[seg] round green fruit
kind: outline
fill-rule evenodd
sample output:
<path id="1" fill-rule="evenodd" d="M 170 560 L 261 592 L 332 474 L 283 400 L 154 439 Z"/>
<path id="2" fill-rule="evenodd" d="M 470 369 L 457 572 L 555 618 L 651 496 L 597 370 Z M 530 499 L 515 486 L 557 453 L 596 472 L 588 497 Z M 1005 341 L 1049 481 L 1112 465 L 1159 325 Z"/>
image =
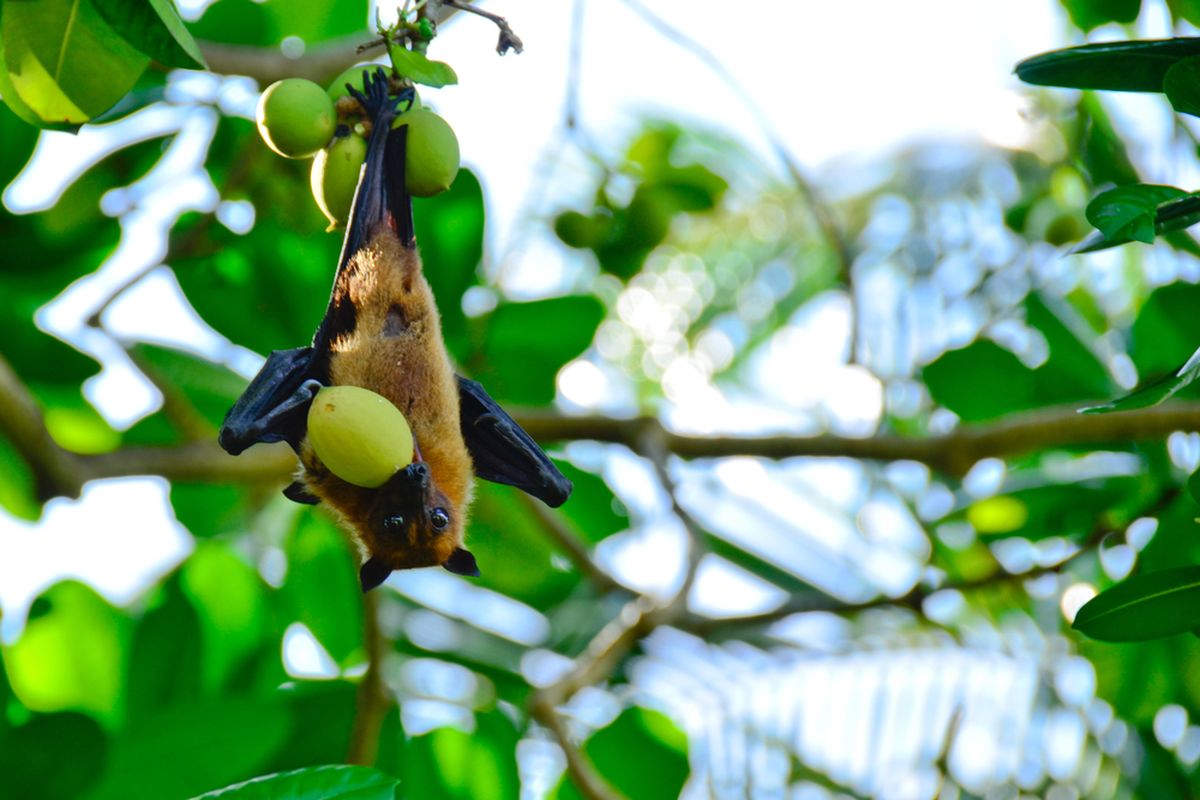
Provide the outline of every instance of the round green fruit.
<path id="1" fill-rule="evenodd" d="M 329 146 L 317 153 L 312 165 L 310 177 L 311 190 L 319 207 L 331 224 L 331 230 L 342 226 L 348 218 L 367 150 L 366 139 L 351 131 L 348 135 L 336 137 Z"/>
<path id="2" fill-rule="evenodd" d="M 259 100 L 256 116 L 259 132 L 266 143 L 276 152 L 288 158 L 305 158 L 311 156 L 328 144 L 336 129 L 336 115 L 333 103 L 319 85 L 305 79 L 292 78 L 276 82 L 265 90 Z"/>
<path id="3" fill-rule="evenodd" d="M 414 445 L 412 433 L 404 416 L 388 399 L 368 389 L 350 385 L 322 387 L 313 400 L 307 418 L 308 440 L 317 456 L 330 471 L 346 482 L 366 488 L 377 488 L 385 483 L 399 470 L 409 465 L 413 461 Z"/>
<path id="4" fill-rule="evenodd" d="M 349 96 L 346 85 L 350 84 L 360 93 L 364 91 L 363 72 L 367 71 L 373 73 L 380 65 L 369 63 L 354 66 L 342 72 L 329 85 L 326 92 L 331 101 L 336 102 L 339 98 Z"/>
<path id="5" fill-rule="evenodd" d="M 418 197 L 431 197 L 448 189 L 456 176 L 460 165 L 460 154 L 458 140 L 451 127 L 443 118 L 425 108 L 419 108 L 397 117 L 393 123 L 393 129 L 408 125 L 406 152 L 406 187 L 411 195 Z"/>

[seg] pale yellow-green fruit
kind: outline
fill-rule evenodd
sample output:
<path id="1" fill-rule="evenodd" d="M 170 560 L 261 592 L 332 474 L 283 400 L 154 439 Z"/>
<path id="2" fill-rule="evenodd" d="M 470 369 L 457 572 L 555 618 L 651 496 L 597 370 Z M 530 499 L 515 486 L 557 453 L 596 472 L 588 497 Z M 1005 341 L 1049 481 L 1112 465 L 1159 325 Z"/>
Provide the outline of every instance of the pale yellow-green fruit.
<path id="1" fill-rule="evenodd" d="M 367 63 L 354 66 L 344 71 L 335 78 L 326 89 L 327 96 L 335 102 L 340 98 L 350 95 L 345 84 L 351 84 L 357 91 L 362 92 L 364 84 L 363 79 L 364 71 L 373 74 L 380 65 Z"/>
<path id="2" fill-rule="evenodd" d="M 307 79 L 291 78 L 275 82 L 264 91 L 257 106 L 256 119 L 259 131 L 265 142 L 277 153 L 289 158 L 303 158 L 310 157 L 327 145 L 333 137 L 336 127 L 336 115 L 333 104 L 322 87 Z"/>
<path id="3" fill-rule="evenodd" d="M 313 162 L 310 177 L 310 184 L 313 195 L 319 207 L 331 224 L 331 230 L 343 226 L 348 218 L 367 150 L 366 139 L 352 131 L 349 135 L 336 137 L 328 147 L 318 152 Z"/>
<path id="4" fill-rule="evenodd" d="M 351 484 L 367 488 L 377 488 L 385 483 L 398 471 L 412 463 L 414 450 L 412 432 L 403 414 L 386 398 L 368 389 L 349 385 L 322 387 L 314 398 L 308 414 L 308 440 L 319 459 L 335 475 Z"/>
<path id="5" fill-rule="evenodd" d="M 457 138 L 449 124 L 438 115 L 424 108 L 418 108 L 398 116 L 393 123 L 393 129 L 408 125 L 406 149 L 406 189 L 415 197 L 431 197 L 448 189 L 457 175 L 460 164 L 460 152 Z"/>

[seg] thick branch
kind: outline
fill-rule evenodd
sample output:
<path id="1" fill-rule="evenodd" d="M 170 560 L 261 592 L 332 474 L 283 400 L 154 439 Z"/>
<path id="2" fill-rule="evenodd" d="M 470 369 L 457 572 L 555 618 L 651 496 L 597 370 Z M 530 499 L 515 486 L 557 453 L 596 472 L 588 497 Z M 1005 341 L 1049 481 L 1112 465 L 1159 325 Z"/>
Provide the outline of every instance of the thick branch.
<path id="1" fill-rule="evenodd" d="M 907 460 L 920 462 L 945 473 L 961 475 L 982 458 L 1020 456 L 1040 449 L 1073 445 L 1125 444 L 1135 441 L 1162 439 L 1174 431 L 1200 431 L 1200 402 L 1181 402 L 1123 412 L 1104 414 L 1080 414 L 1073 408 L 1053 408 L 1012 416 L 990 424 L 964 425 L 947 434 L 922 438 L 888 435 L 860 438 L 826 435 L 803 437 L 782 435 L 749 437 L 732 436 L 696 437 L 662 431 L 664 446 L 672 454 L 686 459 L 755 456 L 773 459 L 796 457 L 842 457 L 884 461 Z M 591 440 L 624 444 L 635 450 L 646 427 L 662 427 L 654 418 L 619 419 L 599 416 L 575 417 L 527 414 L 518 416 L 518 420 L 534 438 L 543 441 Z"/>
<path id="2" fill-rule="evenodd" d="M 6 360 L 0 354 L 0 436 L 8 440 L 33 471 L 37 485 L 39 499 L 44 500 L 57 495 L 78 496 L 86 477 L 80 457 L 66 450 L 53 440 L 48 430 L 39 404 Z"/>
<path id="3" fill-rule="evenodd" d="M 85 464 L 89 478 L 102 478 L 141 475 L 157 475 L 173 480 L 200 482 L 274 483 L 285 481 L 296 468 L 296 457 L 285 444 L 259 445 L 236 457 L 228 455 L 215 442 L 205 441 L 166 447 L 149 447 L 125 448 L 107 453 L 77 457 Z"/>
<path id="4" fill-rule="evenodd" d="M 925 438 L 884 435 L 867 438 L 823 436 L 698 437 L 669 433 L 653 418 L 617 419 L 599 416 L 577 417 L 529 413 L 516 415 L 518 422 L 539 442 L 589 440 L 624 444 L 638 450 L 648 429 L 660 431 L 665 452 L 687 459 L 750 456 L 777 459 L 796 457 L 841 457 L 883 461 L 912 460 L 949 474 L 962 475 L 978 460 L 989 457 L 1015 457 L 1041 449 L 1073 445 L 1127 444 L 1136 441 L 1161 440 L 1174 431 L 1200 431 L 1200 402 L 1179 402 L 1119 413 L 1082 415 L 1069 408 L 1050 409 L 1015 416 L 985 425 L 965 425 L 948 434 Z M 198 442 L 175 446 L 126 448 L 98 455 L 78 455 L 65 450 L 49 439 L 35 401 L 6 364 L 0 361 L 0 429 L 55 494 L 75 496 L 84 480 L 137 475 L 160 475 L 169 479 L 192 481 L 268 483 L 285 481 L 296 467 L 295 457 L 283 444 L 254 447 L 236 458 L 225 454 L 214 441 Z"/>

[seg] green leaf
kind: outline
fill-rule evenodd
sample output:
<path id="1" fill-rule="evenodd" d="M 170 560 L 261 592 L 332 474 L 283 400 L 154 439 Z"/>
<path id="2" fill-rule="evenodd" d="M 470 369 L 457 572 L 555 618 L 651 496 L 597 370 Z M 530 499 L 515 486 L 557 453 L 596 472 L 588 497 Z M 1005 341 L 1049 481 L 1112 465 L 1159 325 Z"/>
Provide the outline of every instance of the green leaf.
<path id="1" fill-rule="evenodd" d="M 1099 96 L 1092 92 L 1085 92 L 1078 103 L 1078 124 L 1077 145 L 1082 161 L 1094 185 L 1109 183 L 1116 185 L 1125 185 L 1139 182 L 1139 176 L 1129 157 L 1126 144 L 1115 128 Z"/>
<path id="2" fill-rule="evenodd" d="M 1200 301 L 1200 285 L 1178 282 L 1156 289 L 1143 304 L 1131 329 L 1131 355 L 1140 375 L 1149 377 L 1134 391 L 1109 402 L 1085 409 L 1097 413 L 1126 410 L 1153 406 L 1173 396 L 1200 377 L 1200 350 L 1196 350 L 1200 337 L 1200 316 L 1193 313 Z"/>
<path id="3" fill-rule="evenodd" d="M 1134 576 L 1099 594 L 1082 607 L 1074 620 L 1073 627 L 1091 638 L 1113 642 L 1144 641 L 1188 632 L 1200 624 L 1200 566 L 1189 566 L 1152 572 Z"/>
<path id="4" fill-rule="evenodd" d="M 357 578 L 358 566 L 342 533 L 327 518 L 307 512 L 298 516 L 296 526 L 284 546 L 288 559 L 288 573 L 282 592 L 294 618 L 305 624 L 339 666 L 347 667 L 362 656 L 362 616 L 361 593 Z"/>
<path id="5" fill-rule="evenodd" d="M 480 321 L 487 334 L 480 362 L 487 367 L 476 375 L 497 400 L 529 404 L 548 404 L 555 397 L 555 381 L 558 371 L 569 361 L 582 353 L 591 343 L 606 310 L 600 300 L 590 295 L 576 295 L 529 302 L 502 304 Z"/>
<path id="6" fill-rule="evenodd" d="M 188 483 L 179 481 L 172 481 L 170 487 L 170 500 L 177 519 L 196 538 L 209 538 L 223 534 L 244 531 L 247 524 L 247 511 L 248 493 L 246 487 L 233 484 Z"/>
<path id="7" fill-rule="evenodd" d="M 217 252 L 196 255 L 172 265 L 184 293 L 203 319 L 232 341 L 260 353 L 289 348 L 310 340 L 324 313 L 340 246 L 337 238 L 312 231 L 305 235 L 286 229 L 276 222 L 264 219 L 257 223 L 251 235 L 240 237 L 216 228 L 209 238 Z"/>
<path id="8" fill-rule="evenodd" d="M 195 41 L 185 26 L 172 0 L 92 0 L 100 14 L 117 33 L 138 50 L 164 66 L 192 69 L 206 69 L 207 65 Z"/>
<path id="9" fill-rule="evenodd" d="M 279 640 L 267 641 L 267 617 L 266 586 L 258 572 L 242 560 L 224 541 L 199 541 L 193 555 L 181 567 L 181 587 L 197 613 L 203 643 L 201 649 L 204 660 L 204 684 L 207 689 L 214 689 L 226 683 L 237 667 L 262 645 L 269 644 L 274 662 L 279 663 Z"/>
<path id="10" fill-rule="evenodd" d="M 198 615 L 186 596 L 181 592 L 178 579 L 173 577 L 163 588 L 165 596 L 161 604 L 146 613 L 135 628 L 125 680 L 125 700 L 128 719 L 155 713 L 162 707 L 191 701 L 201 695 L 203 656 L 203 642 Z"/>
<path id="11" fill-rule="evenodd" d="M 13 798 L 38 798 L 42 800 L 72 800 L 81 796 L 99 777 L 104 767 L 108 746 L 106 735 L 94 718 L 73 712 L 37 715 L 26 723 L 9 731 L 0 750 L 0 773 L 3 777 L 0 794 Z"/>
<path id="12" fill-rule="evenodd" d="M 1200 117 L 1200 54 L 1181 60 L 1170 67 L 1163 81 L 1163 89 L 1176 111 Z"/>
<path id="13" fill-rule="evenodd" d="M 1052 375 L 1065 386 L 1074 391 L 1070 397 L 1064 397 L 1063 401 L 1072 400 L 1075 396 L 1102 397 L 1111 392 L 1113 387 L 1108 371 L 1091 344 L 1098 338 L 1086 321 L 1068 303 L 1057 297 L 1035 292 L 1027 297 L 1024 303 L 1026 322 L 1040 332 L 1046 339 L 1049 349 L 1048 360 L 1034 372 L 1039 374 Z"/>
<path id="14" fill-rule="evenodd" d="M 1156 231 L 1157 212 L 1160 205 L 1187 195 L 1184 191 L 1175 187 L 1147 184 L 1139 184 L 1114 188 L 1102 193 L 1091 201 L 1086 210 L 1086 215 L 1090 223 L 1104 234 L 1109 241 L 1121 239 L 1153 243 Z"/>
<path id="15" fill-rule="evenodd" d="M 130 354 L 136 364 L 153 378 L 160 379 L 180 391 L 211 424 L 219 426 L 228 410 L 246 387 L 246 380 L 225 366 L 179 349 L 143 343 L 130 347 Z"/>
<path id="16" fill-rule="evenodd" d="M 5 3 L 0 24 L 8 82 L 18 97 L 36 116 L 42 125 L 60 127 L 81 124 L 107 110 L 131 89 L 150 59 L 125 41 L 102 17 L 90 0 L 39 0 L 35 2 Z"/>
<path id="17" fill-rule="evenodd" d="M 29 521 L 35 521 L 40 518 L 42 509 L 33 472 L 25 461 L 4 437 L 0 437 L 0 506 L 15 517 Z"/>
<path id="18" fill-rule="evenodd" d="M 392 43 L 389 47 L 389 56 L 395 69 L 401 76 L 409 78 L 414 82 L 436 88 L 459 83 L 457 75 L 448 64 L 430 59 L 422 53 L 406 49 L 402 44 Z"/>
<path id="19" fill-rule="evenodd" d="M 285 741 L 292 722 L 289 710 L 278 693 L 261 697 L 216 698 L 163 708 L 158 713 L 133 720 L 112 743 L 109 765 L 98 788 L 86 796 L 87 800 L 155 800 L 171 797 L 187 797 L 254 776 L 268 759 Z"/>
<path id="20" fill-rule="evenodd" d="M 287 741 L 264 769 L 271 772 L 284 772 L 316 764 L 336 763 L 344 759 L 349 747 L 356 712 L 357 684 L 342 680 L 297 681 L 283 691 L 289 704 L 294 722 Z"/>
<path id="21" fill-rule="evenodd" d="M 1068 12 L 1073 23 L 1086 32 L 1101 25 L 1112 22 L 1127 24 L 1137 19 L 1141 0 L 1059 0 Z"/>
<path id="22" fill-rule="evenodd" d="M 630 800 L 663 800 L 679 797 L 690 771 L 687 757 L 688 745 L 686 737 L 670 718 L 660 712 L 640 707 L 633 707 L 624 711 L 611 724 L 592 735 L 584 745 L 584 751 L 606 781 Z M 557 795 L 558 800 L 580 797 L 574 786 L 568 786 L 566 777 Z"/>
<path id="23" fill-rule="evenodd" d="M 468 288 L 479 284 L 478 268 L 482 259 L 485 227 L 485 205 L 481 186 L 477 177 L 470 170 L 462 169 L 449 190 L 431 198 L 414 199 L 414 222 L 416 238 L 425 268 L 424 273 L 433 291 L 442 320 L 443 335 L 451 355 L 461 362 L 467 359 L 471 351 L 461 299 Z"/>
<path id="24" fill-rule="evenodd" d="M 111 720 L 117 714 L 120 694 L 125 622 L 111 606 L 92 589 L 79 582 L 65 581 L 52 587 L 36 601 L 47 608 L 45 613 L 30 619 L 22 636 L 4 651 L 5 665 L 14 694 L 30 709 L 44 712 L 83 710 Z"/>
<path id="25" fill-rule="evenodd" d="M 979 340 L 966 347 L 946 353 L 923 369 L 924 379 L 933 399 L 955 413 L 965 422 L 976 422 L 996 418 L 1015 411 L 1026 410 L 1037 406 L 1034 373 L 1010 351 L 991 341 Z"/>
<path id="26" fill-rule="evenodd" d="M 1200 305 L 1200 285 L 1181 281 L 1156 288 L 1142 304 L 1130 330 L 1130 355 L 1139 374 L 1143 378 L 1176 373 L 1181 365 L 1190 359 L 1200 342 L 1200 316 L 1194 312 Z"/>
<path id="27" fill-rule="evenodd" d="M 1160 404 L 1176 394 L 1200 377 L 1200 350 L 1197 351 L 1190 360 L 1171 373 L 1141 386 L 1132 392 L 1105 403 L 1080 409 L 1082 413 L 1106 413 L 1144 408 Z"/>
<path id="28" fill-rule="evenodd" d="M 579 584 L 581 575 L 552 544 L 541 522 L 514 488 L 478 481 L 466 545 L 475 556 L 482 574 L 476 581 L 481 585 L 537 608 L 546 608 L 561 600 Z"/>
<path id="29" fill-rule="evenodd" d="M 601 477 L 563 462 L 556 464 L 574 486 L 569 502 L 562 507 L 560 512 L 574 523 L 575 528 L 587 542 L 597 543 L 611 535 L 628 529 L 630 525 L 628 510 L 616 496 Z"/>
<path id="30" fill-rule="evenodd" d="M 295 36 L 308 43 L 312 43 L 359 34 L 366 40 L 369 36 L 368 4 L 362 0 L 223 0 L 218 0 L 207 7 L 201 19 L 189 26 L 196 39 L 260 46 L 276 46 L 286 37 Z"/>
<path id="31" fill-rule="evenodd" d="M 1187 489 L 1192 498 L 1198 503 L 1200 503 L 1200 470 L 1197 470 L 1190 475 L 1187 481 Z"/>
<path id="32" fill-rule="evenodd" d="M 1200 54 L 1200 38 L 1176 38 L 1163 40 L 1123 41 L 1091 44 L 1048 52 L 1020 61 L 1015 72 L 1021 80 L 1036 85 L 1117 91 L 1160 92 L 1168 70 L 1179 61 Z"/>
<path id="33" fill-rule="evenodd" d="M 440 800 L 506 800 L 519 796 L 519 783 L 515 753 L 519 734 L 510 721 L 498 711 L 476 713 L 474 733 L 469 733 L 450 727 L 439 728 L 410 740 L 405 753 L 405 796 L 409 798 L 436 798 Z"/>
<path id="34" fill-rule="evenodd" d="M 396 778 L 371 767 L 340 765 L 327 765 L 307 768 L 257 778 L 202 795 L 197 800 L 398 800 L 401 781 Z"/>

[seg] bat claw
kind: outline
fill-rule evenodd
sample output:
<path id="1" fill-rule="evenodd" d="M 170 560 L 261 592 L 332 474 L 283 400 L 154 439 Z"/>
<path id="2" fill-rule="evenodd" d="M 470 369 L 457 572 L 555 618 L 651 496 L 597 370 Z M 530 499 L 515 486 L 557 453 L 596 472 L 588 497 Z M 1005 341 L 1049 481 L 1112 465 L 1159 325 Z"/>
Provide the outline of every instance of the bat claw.
<path id="1" fill-rule="evenodd" d="M 382 124 L 381 114 L 387 113 L 387 125 L 395 117 L 398 104 L 401 100 L 409 100 L 410 107 L 415 94 L 411 87 L 407 87 L 394 96 L 390 95 L 390 80 L 384 68 L 379 66 L 374 72 L 364 70 L 363 92 L 351 85 L 347 85 L 350 95 L 359 102 L 375 124 Z"/>

